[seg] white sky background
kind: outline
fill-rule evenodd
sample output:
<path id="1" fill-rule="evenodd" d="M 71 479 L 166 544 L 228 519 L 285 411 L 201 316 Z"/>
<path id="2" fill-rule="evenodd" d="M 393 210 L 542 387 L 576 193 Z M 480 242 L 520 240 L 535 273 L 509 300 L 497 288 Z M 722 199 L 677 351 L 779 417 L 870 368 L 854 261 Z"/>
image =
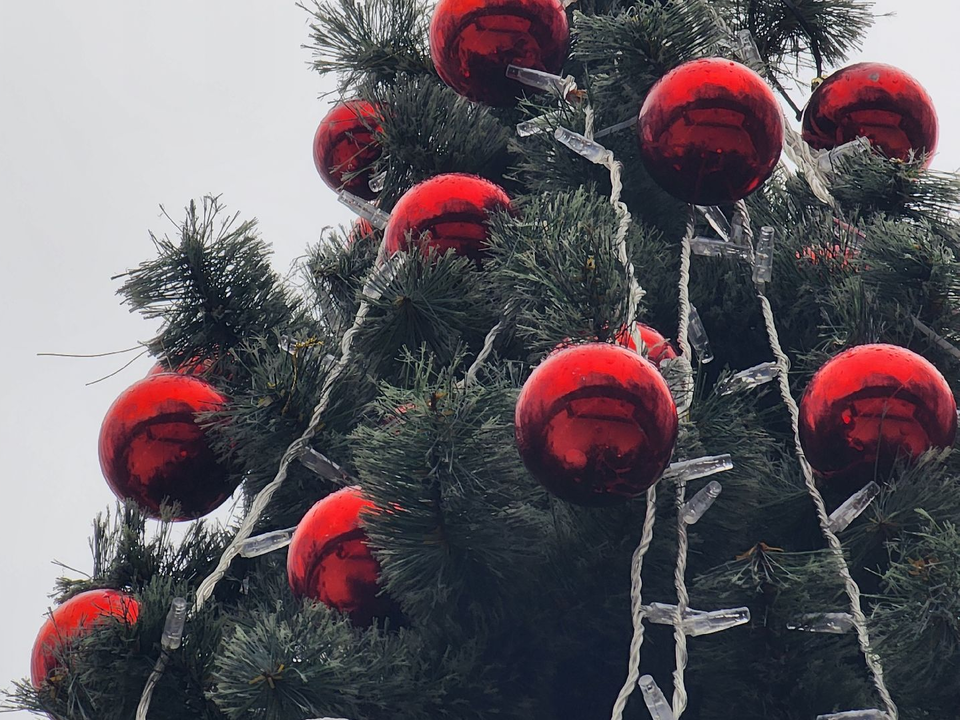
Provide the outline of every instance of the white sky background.
<path id="1" fill-rule="evenodd" d="M 29 674 L 29 654 L 58 571 L 53 558 L 84 572 L 91 568 L 88 539 L 94 515 L 115 503 L 98 470 L 97 439 L 102 416 L 117 395 L 147 372 L 152 362 L 144 357 L 117 376 L 89 387 L 84 385 L 119 368 L 128 358 L 68 359 L 37 357 L 38 352 L 96 353 L 129 347 L 151 336 L 151 326 L 119 305 L 113 276 L 153 255 L 147 231 L 163 234 L 174 230 L 158 209 L 161 204 L 179 221 L 184 204 L 207 193 L 221 194 L 229 210 L 260 219 L 262 235 L 275 246 L 275 267 L 283 274 L 326 225 L 346 223 L 351 217 L 316 175 L 311 156 L 311 137 L 327 106 L 317 97 L 332 86 L 308 69 L 306 14 L 290 1 L 257 3 L 246 0 L 170 0 L 160 3 L 0 0 L 0 335 L 3 339 L 0 450 L 4 460 L 0 483 L 5 520 L 0 527 L 0 686 Z M 861 58 L 897 65 L 917 77 L 933 97 L 940 117 L 940 146 L 935 169 L 960 169 L 960 95 L 956 91 L 956 32 L 960 10 L 953 0 L 879 0 L 878 12 L 899 11 L 896 18 L 878 19 Z"/>

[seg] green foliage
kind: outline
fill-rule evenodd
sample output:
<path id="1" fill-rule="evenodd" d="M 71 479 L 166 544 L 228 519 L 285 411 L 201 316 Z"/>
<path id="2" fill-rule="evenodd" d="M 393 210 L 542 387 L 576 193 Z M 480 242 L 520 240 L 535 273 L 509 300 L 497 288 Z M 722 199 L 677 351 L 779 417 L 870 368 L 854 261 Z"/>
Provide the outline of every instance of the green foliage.
<path id="1" fill-rule="evenodd" d="M 476 174 L 499 182 L 508 164 L 507 143 L 513 134 L 488 108 L 466 100 L 434 78 L 414 76 L 401 78 L 395 83 L 375 88 L 374 95 L 380 110 L 381 129 L 378 138 L 384 154 L 377 169 L 385 172 L 384 188 L 380 195 L 380 203 L 388 207 L 414 184 L 440 174 L 454 172 Z"/>
<path id="2" fill-rule="evenodd" d="M 81 592 L 97 588 L 116 588 L 137 592 L 149 585 L 154 578 L 200 578 L 212 569 L 215 557 L 221 552 L 229 538 L 227 532 L 200 522 L 190 523 L 180 542 L 173 543 L 173 525 L 169 522 L 162 522 L 155 533 L 147 534 L 147 517 L 131 502 L 117 506 L 113 514 L 109 510 L 95 517 L 90 545 L 93 558 L 92 572 L 82 580 L 59 579 L 56 600 L 60 603 Z"/>
<path id="3" fill-rule="evenodd" d="M 517 203 L 518 217 L 500 215 L 492 221 L 490 245 L 494 259 L 489 265 L 490 279 L 498 294 L 514 304 L 513 325 L 519 339 L 535 354 L 544 354 L 555 348 L 559 342 L 611 338 L 625 326 L 628 313 L 635 313 L 637 309 L 625 307 L 626 291 L 625 270 L 619 260 L 615 243 L 618 219 L 608 200 L 581 190 L 525 198 Z"/>
<path id="4" fill-rule="evenodd" d="M 337 352 L 332 343 L 313 336 L 291 336 L 291 352 L 281 349 L 277 338 L 252 341 L 242 350 L 249 380 L 243 388 L 235 390 L 226 410 L 212 417 L 208 431 L 214 439 L 214 446 L 244 480 L 244 494 L 250 499 L 275 477 L 280 460 L 290 443 L 301 435 L 309 423 L 318 397 L 327 382 L 335 360 L 330 351 Z M 316 440 L 328 455 L 345 465 L 349 465 L 349 452 L 345 446 L 346 435 L 362 419 L 356 411 L 356 402 L 374 397 L 375 385 L 369 380 L 363 359 L 358 358 L 333 387 L 327 412 Z M 297 464 L 291 466 L 290 477 L 279 490 L 262 520 L 262 527 L 272 529 L 292 526 L 314 502 L 336 488 Z"/>
<path id="5" fill-rule="evenodd" d="M 377 102 L 384 210 L 414 183 L 441 172 L 472 172 L 504 185 L 513 198 L 512 212 L 490 217 L 490 252 L 480 264 L 449 254 L 401 253 L 386 265 L 377 259 L 382 233 L 350 242 L 336 229 L 308 252 L 300 289 L 278 279 L 254 223 L 222 218 L 216 198 L 190 205 L 176 240 L 154 238 L 158 257 L 121 276 L 127 304 L 164 325 L 147 349 L 171 364 L 213 358 L 205 377 L 228 395 L 227 411 L 200 419 L 243 486 L 244 508 L 275 474 L 283 452 L 305 429 L 325 388 L 332 392 L 312 446 L 341 466 L 344 476 L 331 483 L 294 462 L 256 531 L 294 526 L 314 502 L 346 483 L 358 484 L 376 507 L 361 520 L 382 570 L 381 583 L 403 614 L 365 630 L 323 605 L 295 600 L 287 587 L 284 552 L 235 561 L 206 609 L 190 616 L 183 646 L 170 654 L 151 709 L 150 720 L 291 719 L 332 716 L 361 720 L 546 720 L 607 717 L 625 673 L 632 629 L 630 567 L 647 509 L 644 497 L 613 508 L 580 508 L 550 497 L 525 469 L 515 449 L 513 418 L 517 393 L 536 362 L 563 342 L 611 341 L 628 319 L 640 318 L 669 337 L 677 324 L 680 244 L 691 210 L 662 192 L 645 172 L 632 128 L 601 138 L 623 166 L 623 198 L 633 217 L 625 245 L 644 295 L 640 308 L 627 307 L 626 271 L 614 242 L 619 219 L 609 200 L 610 174 L 556 143 L 556 126 L 586 132 L 588 99 L 597 130 L 634 116 L 653 82 L 687 59 L 731 51 L 715 19 L 753 32 L 772 77 L 787 77 L 789 63 L 839 63 L 870 25 L 869 3 L 856 0 L 718 0 L 711 2 L 580 0 L 572 12 L 573 51 L 567 67 L 582 91 L 579 101 L 532 94 L 515 108 L 491 110 L 464 100 L 438 82 L 427 53 L 428 7 L 413 0 L 332 0 L 310 6 L 316 70 L 339 75 L 340 89 Z M 717 385 L 737 371 L 772 359 L 749 266 L 735 259 L 693 257 L 690 294 L 704 321 L 717 360 L 694 368 L 694 403 L 681 419 L 674 461 L 730 452 L 733 463 L 714 508 L 688 530 L 690 605 L 700 610 L 748 606 L 750 625 L 689 641 L 688 720 L 806 720 L 822 713 L 877 706 L 855 635 L 827 636 L 787 629 L 806 616 L 849 609 L 835 557 L 827 551 L 796 457 L 791 422 L 773 386 L 723 395 Z M 754 233 L 767 224 L 775 229 L 774 280 L 767 289 L 796 397 L 823 361 L 849 345 L 876 341 L 900 343 L 926 355 L 960 389 L 952 343 L 960 343 L 958 179 L 923 169 L 922 157 L 904 164 L 869 153 L 844 159 L 831 182 L 836 208 L 817 201 L 803 177 L 782 168 L 747 201 Z M 871 507 L 840 535 L 880 655 L 905 719 L 953 718 L 960 685 L 960 455 L 947 448 L 897 466 Z M 143 608 L 135 627 L 112 623 L 67 649 L 66 670 L 40 692 L 21 682 L 8 695 L 9 705 L 67 718 L 109 720 L 132 717 L 144 683 L 160 654 L 159 637 L 171 598 L 191 595 L 216 562 L 234 530 L 192 524 L 176 544 L 166 523 L 152 537 L 140 512 L 129 506 L 95 523 L 92 575 L 58 582 L 59 600 L 95 586 L 133 591 Z M 677 487 L 661 481 L 656 501 L 657 530 L 644 562 L 643 601 L 676 602 Z M 673 628 L 648 625 L 641 670 L 652 673 L 669 696 L 674 662 Z M 849 489 L 823 483 L 828 511 L 848 499 Z M 518 138 L 514 124 L 533 117 L 546 131 Z M 488 339 L 493 351 L 469 382 L 467 371 Z M 350 346 L 346 372 L 329 381 L 345 344 Z M 695 234 L 714 237 L 714 230 L 696 213 Z M 625 717 L 646 717 L 637 698 Z"/>
<path id="6" fill-rule="evenodd" d="M 199 582 L 213 567 L 228 538 L 227 531 L 207 527 L 203 522 L 192 523 L 178 544 L 173 543 L 170 523 L 161 524 L 156 533 L 147 535 L 144 515 L 129 505 L 96 518 L 91 546 L 94 556 L 94 573 L 84 581 L 60 581 L 61 600 L 90 588 L 111 587 L 132 593 L 140 605 L 136 623 L 129 625 L 111 619 L 61 646 L 59 665 L 51 680 L 38 691 L 25 681 L 16 685 L 7 700 L 15 707 L 47 713 L 54 717 L 88 720 L 119 720 L 133 717 L 145 683 L 160 653 L 160 639 L 169 606 L 174 597 L 190 597 Z M 205 699 L 204 689 L 221 633 L 220 611 L 214 605 L 189 617 L 183 645 L 169 660 L 165 674 L 156 690 L 150 717 L 165 720 L 187 717 L 214 720 L 222 717 Z M 219 591 L 218 598 L 229 602 L 230 592 Z"/>
<path id="7" fill-rule="evenodd" d="M 241 612 L 227 635 L 212 678 L 214 686 L 211 697 L 227 718 L 244 718 L 251 714 L 270 719 L 298 716 L 356 716 L 366 699 L 356 686 L 358 681 L 373 688 L 373 676 L 395 691 L 405 689 L 415 666 L 415 649 L 405 637 L 381 634 L 375 629 L 361 636 L 344 620 L 320 605 L 308 604 L 302 607 L 288 600 L 286 608 L 278 602 L 275 608 L 261 607 Z"/>
<path id="8" fill-rule="evenodd" d="M 761 55 L 774 67 L 782 67 L 800 58 L 801 54 L 811 55 L 827 69 L 844 61 L 848 54 L 860 47 L 866 31 L 873 23 L 872 2 L 860 0 L 759 0 L 727 0 L 715 5 L 725 5 L 737 13 L 736 26 L 749 30 L 757 42 Z"/>
<path id="9" fill-rule="evenodd" d="M 450 252 L 440 257 L 432 251 L 426 258 L 417 251 L 402 255 L 395 277 L 378 287 L 379 297 L 368 298 L 369 314 L 357 337 L 356 344 L 385 378 L 394 376 L 388 368 L 395 363 L 404 348 L 412 350 L 424 346 L 443 363 L 451 362 L 460 344 L 476 349 L 481 344 L 486 333 L 496 322 L 500 308 L 494 306 L 484 286 L 484 280 L 475 262 Z"/>
<path id="10" fill-rule="evenodd" d="M 901 218 L 953 224 L 949 218 L 960 200 L 960 181 L 957 176 L 923 169 L 925 157 L 907 162 L 884 158 L 878 151 L 849 156 L 840 162 L 841 169 L 830 189 L 843 208 L 854 210 L 862 215 L 881 213 Z"/>
<path id="11" fill-rule="evenodd" d="M 375 82 L 390 82 L 405 74 L 419 75 L 432 74 L 433 70 L 426 44 L 427 28 L 429 21 L 426 5 L 415 0 L 314 0 L 310 8 L 303 4 L 298 5 L 312 15 L 311 30 L 311 44 L 307 46 L 314 54 L 314 67 L 320 74 L 337 73 L 341 94 L 348 94 L 364 79 L 371 79 Z"/>
<path id="12" fill-rule="evenodd" d="M 119 291 L 127 304 L 147 318 L 160 318 L 163 322 L 160 334 L 145 344 L 153 355 L 166 358 L 173 367 L 197 357 L 214 359 L 217 369 L 229 364 L 228 353 L 251 336 L 262 336 L 276 329 L 298 325 L 300 305 L 292 298 L 270 266 L 268 248 L 257 234 L 255 220 L 236 224 L 237 216 L 222 219 L 223 208 L 217 198 L 205 197 L 199 211 L 194 201 L 187 207 L 185 220 L 179 227 L 179 240 L 151 235 L 157 250 L 157 258 L 121 275 L 125 282 Z"/>
<path id="13" fill-rule="evenodd" d="M 359 304 L 359 295 L 366 277 L 373 266 L 377 250 L 382 240 L 382 231 L 375 231 L 369 238 L 346 241 L 340 232 L 330 231 L 323 240 L 310 249 L 303 268 L 310 299 L 310 307 L 314 309 L 320 323 L 335 336 L 341 335 L 352 323 Z"/>
<path id="14" fill-rule="evenodd" d="M 725 718 L 732 703 L 742 707 L 742 717 L 760 720 L 767 717 L 804 718 L 851 707 L 870 707 L 870 688 L 854 637 L 835 637 L 789 630 L 787 624 L 798 624 L 804 616 L 824 612 L 842 612 L 848 609 L 836 571 L 836 560 L 826 552 L 789 552 L 760 542 L 735 559 L 694 579 L 690 594 L 697 604 L 713 607 L 749 606 L 752 619 L 750 625 L 697 641 L 691 656 L 697 673 L 703 676 L 698 686 L 703 718 Z"/>
<path id="15" fill-rule="evenodd" d="M 710 50 L 720 39 L 719 31 L 705 3 L 637 3 L 614 15 L 588 15 L 575 11 L 573 28 L 576 38 L 570 57 L 590 68 L 591 94 L 603 107 L 618 107 L 618 116 L 624 117 L 637 111 L 651 86 L 669 70 L 690 59 L 711 54 Z"/>
<path id="16" fill-rule="evenodd" d="M 960 692 L 960 532 L 952 521 L 937 521 L 936 517 L 947 517 L 948 513 L 932 510 L 919 512 L 921 528 L 904 535 L 891 546 L 892 563 L 882 576 L 882 588 L 873 617 L 878 639 L 877 649 L 886 656 L 891 681 L 898 692 L 913 706 L 932 717 L 949 717 L 955 710 L 954 700 Z"/>
<path id="17" fill-rule="evenodd" d="M 558 109 L 555 102 L 536 103 L 532 101 L 524 101 L 521 106 L 525 121 L 535 118 L 543 124 L 545 132 L 512 139 L 510 143 L 511 150 L 516 157 L 510 175 L 512 179 L 522 184 L 530 194 L 569 191 L 584 188 L 590 191 L 609 188 L 608 171 L 569 151 L 557 143 L 553 135 L 557 127 L 562 126 L 582 133 L 584 126 L 583 112 L 569 105 L 562 106 Z"/>
<path id="18" fill-rule="evenodd" d="M 530 481 L 516 459 L 513 443 L 512 413 L 516 391 L 504 378 L 490 385 L 461 386 L 455 379 L 458 357 L 450 368 L 439 367 L 423 353 L 418 359 L 408 358 L 409 387 L 384 386 L 375 408 L 379 423 L 359 427 L 354 433 L 355 461 L 364 491 L 377 503 L 378 511 L 368 519 L 368 532 L 384 569 L 385 588 L 401 603 L 407 615 L 418 620 L 427 617 L 438 623 L 462 622 L 474 615 L 500 614 L 504 602 L 523 575 L 533 572 L 543 559 L 542 536 L 548 521 L 542 490 Z"/>

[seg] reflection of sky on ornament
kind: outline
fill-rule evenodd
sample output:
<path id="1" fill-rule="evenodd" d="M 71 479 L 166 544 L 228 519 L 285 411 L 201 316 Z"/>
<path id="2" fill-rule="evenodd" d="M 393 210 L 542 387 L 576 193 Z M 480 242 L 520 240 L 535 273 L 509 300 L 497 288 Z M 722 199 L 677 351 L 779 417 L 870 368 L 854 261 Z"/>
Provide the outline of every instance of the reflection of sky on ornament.
<path id="1" fill-rule="evenodd" d="M 0 138 L 0 216 L 3 220 L 0 332 L 6 346 L 0 358 L 5 380 L 0 428 L 6 522 L 0 524 L 0 572 L 6 581 L 0 612 L 8 619 L 0 638 L 0 685 L 29 673 L 29 653 L 58 571 L 52 558 L 85 572 L 92 566 L 87 545 L 93 515 L 114 503 L 97 466 L 97 437 L 103 413 L 121 391 L 148 372 L 151 362 L 142 357 L 122 373 L 89 388 L 84 384 L 119 369 L 129 356 L 87 360 L 36 358 L 39 351 L 94 353 L 128 347 L 152 334 L 151 327 L 119 306 L 112 276 L 152 255 L 147 229 L 163 234 L 172 228 L 157 208 L 160 203 L 178 220 L 185 202 L 206 192 L 222 193 L 229 210 L 260 218 L 264 238 L 275 245 L 277 269 L 284 272 L 324 225 L 348 221 L 349 212 L 337 204 L 314 170 L 310 148 L 316 125 L 328 106 L 316 97 L 332 86 L 308 70 L 306 15 L 291 3 L 168 0 L 162 4 L 5 1 L 0 4 L 0 98 L 4 128 Z M 910 6 L 900 0 L 879 0 L 877 12 L 900 11 L 896 18 L 879 20 L 858 58 L 896 64 L 916 76 L 932 96 L 941 120 L 940 147 L 933 168 L 960 169 L 960 102 L 949 57 L 960 12 L 951 0 L 930 0 Z"/>

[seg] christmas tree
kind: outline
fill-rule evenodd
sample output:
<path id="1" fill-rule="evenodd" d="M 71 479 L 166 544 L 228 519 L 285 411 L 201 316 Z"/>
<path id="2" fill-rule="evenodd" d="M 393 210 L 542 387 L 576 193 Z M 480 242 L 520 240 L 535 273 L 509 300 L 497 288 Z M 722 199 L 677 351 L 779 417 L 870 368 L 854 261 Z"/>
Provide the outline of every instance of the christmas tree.
<path id="1" fill-rule="evenodd" d="M 320 124 L 315 141 L 316 169 L 360 218 L 310 249 L 299 283 L 279 278 L 254 224 L 226 212 L 217 197 L 190 202 L 174 236 L 155 238 L 157 255 L 120 277 L 123 301 L 163 326 L 147 346 L 158 368 L 119 397 L 103 422 L 99 451 L 105 479 L 124 504 L 95 521 L 93 574 L 82 581 L 62 579 L 55 609 L 37 639 L 29 680 L 15 684 L 7 703 L 60 718 L 544 718 L 956 718 L 960 687 L 959 462 L 951 452 L 957 428 L 959 181 L 927 167 L 937 141 L 936 114 L 920 83 L 893 67 L 843 64 L 871 24 L 870 3 L 845 0 L 634 2 L 611 0 L 441 0 L 434 9 L 412 0 L 331 0 L 308 7 L 315 69 L 338 78 L 341 100 Z M 198 520 L 174 542 L 170 526 L 208 515 L 236 489 L 242 498 L 243 519 L 227 529 Z M 818 79 L 803 116 L 787 89 L 797 75 Z"/>

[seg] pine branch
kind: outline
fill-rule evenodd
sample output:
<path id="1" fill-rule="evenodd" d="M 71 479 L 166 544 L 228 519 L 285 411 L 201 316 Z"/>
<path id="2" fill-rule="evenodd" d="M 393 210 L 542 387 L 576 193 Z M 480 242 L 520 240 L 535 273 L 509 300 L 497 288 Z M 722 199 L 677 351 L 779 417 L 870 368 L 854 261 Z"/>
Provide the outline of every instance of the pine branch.
<path id="1" fill-rule="evenodd" d="M 887 159 L 876 152 L 847 157 L 840 162 L 840 170 L 832 186 L 832 192 L 843 208 L 849 212 L 865 215 L 880 213 L 890 216 L 953 225 L 955 209 L 960 201 L 960 179 L 955 175 L 923 169 L 923 157 L 910 162 Z"/>
<path id="2" fill-rule="evenodd" d="M 280 348 L 277 341 L 252 341 L 237 353 L 244 358 L 243 372 L 248 379 L 246 386 L 234 392 L 227 410 L 212 417 L 208 429 L 214 439 L 214 448 L 231 462 L 244 479 L 243 491 L 249 500 L 274 477 L 281 457 L 290 443 L 301 434 L 308 423 L 316 402 L 333 366 L 337 343 L 329 335 L 297 335 L 289 336 L 291 352 Z M 356 407 L 373 398 L 376 389 L 364 360 L 360 356 L 334 387 L 324 422 L 313 443 L 323 453 L 346 467 L 350 466 L 350 450 L 346 441 L 347 435 L 362 418 Z M 263 531 L 295 525 L 314 502 L 338 488 L 295 463 L 291 468 L 289 481 L 278 491 L 260 522 Z"/>
<path id="3" fill-rule="evenodd" d="M 381 297 L 369 300 L 370 312 L 356 340 L 357 348 L 385 378 L 395 377 L 388 368 L 394 367 L 403 350 L 414 351 L 424 346 L 444 364 L 453 360 L 461 343 L 474 350 L 480 347 L 487 332 L 498 320 L 501 309 L 493 305 L 484 285 L 484 276 L 475 263 L 452 252 L 440 257 L 431 252 L 430 257 L 423 257 L 419 251 L 407 253 L 396 275 L 384 288 Z"/>
<path id="4" fill-rule="evenodd" d="M 561 341 L 606 340 L 616 335 L 636 309 L 625 307 L 626 291 L 625 270 L 619 262 L 615 241 L 618 219 L 608 199 L 580 190 L 526 198 L 517 205 L 522 218 L 496 217 L 491 226 L 491 247 L 495 259 L 490 264 L 490 278 L 503 305 L 517 303 L 515 327 L 518 338 L 534 353 L 543 354 L 555 348 Z M 642 229 L 635 232 L 642 237 Z"/>
<path id="5" fill-rule="evenodd" d="M 83 591 L 98 588 L 115 588 L 138 592 L 157 577 L 177 577 L 198 578 L 210 571 L 215 557 L 222 551 L 228 539 L 229 532 L 201 522 L 190 523 L 180 543 L 174 543 L 172 537 L 172 523 L 162 522 L 153 534 L 148 534 L 146 518 L 134 503 L 118 504 L 113 514 L 109 510 L 95 517 L 90 547 L 93 557 L 93 570 L 89 576 L 81 580 L 62 577 L 58 579 L 55 597 L 58 604 Z"/>
<path id="6" fill-rule="evenodd" d="M 763 57 L 775 67 L 782 68 L 791 58 L 795 64 L 801 62 L 815 68 L 818 64 L 825 70 L 844 61 L 850 53 L 860 48 L 866 32 L 873 24 L 873 2 L 860 0 L 726 0 L 716 5 L 725 5 L 736 14 L 735 26 L 750 30 Z"/>
<path id="7" fill-rule="evenodd" d="M 874 616 L 878 639 L 878 651 L 884 653 L 890 678 L 899 693 L 918 709 L 934 717 L 947 717 L 955 711 L 955 699 L 960 693 L 960 532 L 954 522 L 936 521 L 934 512 L 919 511 L 922 528 L 905 536 L 891 547 L 892 564 L 882 577 L 883 589 L 877 600 Z"/>
<path id="8" fill-rule="evenodd" d="M 340 336 L 351 325 L 358 306 L 358 296 L 366 277 L 373 265 L 383 232 L 376 229 L 369 238 L 346 241 L 342 232 L 331 231 L 309 251 L 303 269 L 312 302 L 311 307 L 319 322 L 333 334 Z"/>
<path id="9" fill-rule="evenodd" d="M 218 657 L 210 697 L 228 718 L 246 718 L 252 714 L 272 720 L 300 720 L 304 717 L 342 716 L 357 720 L 375 720 L 387 714 L 409 718 L 453 717 L 475 720 L 492 717 L 517 718 L 528 717 L 529 704 L 503 691 L 495 679 L 496 660 L 484 656 L 478 643 L 467 640 L 455 646 L 437 646 L 429 629 L 423 634 L 407 629 L 384 631 L 378 629 L 356 630 L 348 621 L 320 604 L 294 602 L 278 583 L 260 587 L 262 602 L 239 613 Z"/>
<path id="10" fill-rule="evenodd" d="M 411 359 L 409 389 L 385 386 L 377 405 L 381 423 L 358 428 L 353 435 L 356 465 L 365 491 L 375 502 L 379 511 L 368 519 L 368 532 L 384 569 L 385 588 L 397 599 L 410 617 L 448 624 L 463 613 L 462 623 L 474 615 L 495 615 L 519 574 L 531 572 L 539 563 L 545 521 L 542 490 L 528 479 L 514 451 L 512 419 L 514 391 L 501 380 L 488 387 L 479 383 L 464 389 L 455 384 L 456 359 L 450 368 L 439 367 L 423 353 L 416 361 Z"/>
<path id="11" fill-rule="evenodd" d="M 414 184 L 440 174 L 454 172 L 476 174 L 499 182 L 507 167 L 507 143 L 513 134 L 485 106 L 467 101 L 434 78 L 412 76 L 399 78 L 396 82 L 375 88 L 373 94 L 379 107 L 381 128 L 378 139 L 384 153 L 377 170 L 385 172 L 384 189 L 380 194 L 382 205 L 389 207 Z"/>
<path id="12" fill-rule="evenodd" d="M 119 276 L 125 280 L 119 292 L 127 304 L 148 318 L 162 318 L 163 326 L 159 335 L 146 344 L 153 355 L 166 358 L 173 367 L 197 357 L 212 358 L 219 363 L 227 363 L 227 353 L 249 337 L 266 335 L 272 331 L 297 322 L 299 312 L 298 303 L 291 298 L 270 266 L 268 248 L 257 235 L 255 220 L 236 224 L 237 216 L 221 219 L 222 206 L 217 198 L 205 197 L 199 211 L 194 201 L 188 205 L 184 222 L 178 226 L 180 239 L 159 238 L 151 234 L 158 253 L 157 258 Z"/>
<path id="13" fill-rule="evenodd" d="M 687 60 L 711 54 L 710 50 L 722 37 L 706 9 L 698 3 L 651 4 L 636 4 L 615 15 L 590 16 L 575 11 L 573 31 L 576 37 L 570 58 L 587 66 L 593 79 L 592 96 L 600 106 L 607 108 L 618 107 L 621 118 L 637 111 L 651 86 L 669 70 Z"/>
<path id="14" fill-rule="evenodd" d="M 64 644 L 58 672 L 38 691 L 23 681 L 7 697 L 13 707 L 44 712 L 54 717 L 81 720 L 127 720 L 134 716 L 141 692 L 160 651 L 160 638 L 172 597 L 186 595 L 189 591 L 183 583 L 172 581 L 171 576 L 156 576 L 137 592 L 140 608 L 136 623 L 129 625 L 119 621 L 100 622 L 94 632 L 85 633 L 78 639 Z M 150 717 L 159 720 L 194 718 L 198 720 L 222 720 L 222 715 L 207 701 L 204 692 L 213 652 L 219 642 L 220 622 L 212 609 L 191 617 L 183 645 L 171 657 L 166 673 L 155 694 Z"/>
<path id="15" fill-rule="evenodd" d="M 300 7 L 311 15 L 311 44 L 306 46 L 314 55 L 314 69 L 321 74 L 338 73 L 340 94 L 348 94 L 356 87 L 366 82 L 373 85 L 392 82 L 402 75 L 433 75 L 433 70 L 426 44 L 429 16 L 426 6 L 416 0 L 313 0 L 311 5 L 297 3 Z"/>

